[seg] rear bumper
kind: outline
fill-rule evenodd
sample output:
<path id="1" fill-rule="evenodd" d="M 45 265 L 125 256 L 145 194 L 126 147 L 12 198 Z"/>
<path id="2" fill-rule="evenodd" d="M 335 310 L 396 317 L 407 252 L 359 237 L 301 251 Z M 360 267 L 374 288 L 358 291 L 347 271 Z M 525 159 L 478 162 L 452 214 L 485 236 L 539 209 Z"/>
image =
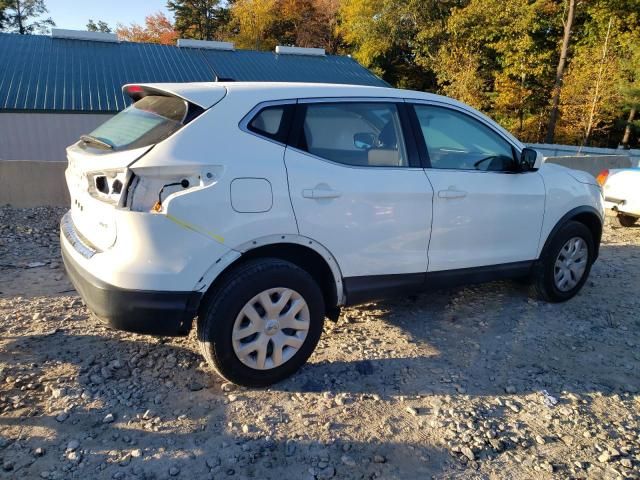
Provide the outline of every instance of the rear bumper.
<path id="1" fill-rule="evenodd" d="M 202 296 L 201 292 L 150 291 L 125 289 L 111 285 L 95 277 L 80 266 L 66 250 L 68 244 L 62 240 L 62 256 L 67 273 L 77 291 L 94 314 L 114 328 L 136 333 L 164 336 L 176 336 L 187 335 L 190 329 Z"/>

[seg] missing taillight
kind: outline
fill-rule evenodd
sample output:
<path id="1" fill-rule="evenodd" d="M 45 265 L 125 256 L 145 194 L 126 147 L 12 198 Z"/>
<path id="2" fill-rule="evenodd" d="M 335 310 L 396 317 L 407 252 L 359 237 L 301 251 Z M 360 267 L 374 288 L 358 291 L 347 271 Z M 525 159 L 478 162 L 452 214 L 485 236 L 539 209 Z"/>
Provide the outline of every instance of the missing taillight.
<path id="1" fill-rule="evenodd" d="M 95 184 L 96 190 L 100 192 L 105 194 L 109 194 L 109 187 L 108 182 L 106 176 L 99 176 L 95 177 Z"/>
<path id="2" fill-rule="evenodd" d="M 122 183 L 120 180 L 117 179 L 113 182 L 112 187 L 112 193 L 116 194 L 120 194 L 122 191 L 123 184 Z"/>

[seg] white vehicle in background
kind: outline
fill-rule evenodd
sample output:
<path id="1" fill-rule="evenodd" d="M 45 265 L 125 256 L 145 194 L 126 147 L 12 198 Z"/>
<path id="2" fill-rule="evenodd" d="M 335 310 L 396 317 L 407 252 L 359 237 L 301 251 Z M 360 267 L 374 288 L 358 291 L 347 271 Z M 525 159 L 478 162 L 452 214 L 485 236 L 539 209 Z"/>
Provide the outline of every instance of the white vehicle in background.
<path id="1" fill-rule="evenodd" d="M 605 208 L 611 210 L 616 213 L 617 219 L 620 225 L 624 227 L 630 227 L 634 225 L 640 217 L 640 168 L 631 168 L 629 169 L 618 169 L 604 170 L 598 175 L 597 180 L 602 185 L 605 202 Z"/>
<path id="2" fill-rule="evenodd" d="M 117 329 L 157 335 L 187 335 L 196 316 L 198 338 L 204 358 L 224 377 L 243 386 L 265 386 L 291 375 L 309 358 L 321 336 L 325 317 L 337 319 L 340 307 L 449 286 L 510 278 L 528 278 L 539 298 L 556 302 L 569 300 L 581 290 L 598 255 L 604 215 L 602 192 L 592 175 L 541 162 L 543 158 L 486 116 L 455 100 L 431 94 L 387 88 L 340 85 L 222 82 L 218 83 L 133 85 L 123 87 L 134 103 L 68 148 L 67 181 L 71 196 L 71 209 L 61 222 L 62 253 L 69 276 L 90 309 Z"/>

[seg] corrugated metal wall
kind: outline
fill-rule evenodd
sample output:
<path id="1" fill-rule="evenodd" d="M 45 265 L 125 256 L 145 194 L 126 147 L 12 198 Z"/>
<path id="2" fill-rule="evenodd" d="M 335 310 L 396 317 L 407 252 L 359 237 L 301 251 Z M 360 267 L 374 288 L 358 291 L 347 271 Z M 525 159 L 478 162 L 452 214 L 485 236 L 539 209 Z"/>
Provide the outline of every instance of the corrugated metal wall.
<path id="1" fill-rule="evenodd" d="M 81 134 L 88 133 L 112 116 L 111 114 L 55 113 L 28 113 L 11 112 L 7 113 L 0 113 L 0 160 L 27 160 L 66 161 L 65 149 L 69 145 L 77 141 Z"/>
<path id="2" fill-rule="evenodd" d="M 129 42 L 113 43 L 52 38 L 47 36 L 7 34 L 0 34 L 0 109 L 26 110 L 91 111 L 120 111 L 129 104 L 129 99 L 122 94 L 121 86 L 128 83 L 213 81 L 215 77 L 197 49 L 180 49 L 170 46 Z"/>
<path id="3" fill-rule="evenodd" d="M 220 51 L 142 43 L 122 42 L 115 43 L 55 38 L 39 35 L 24 35 L 0 33 L 0 110 L 112 112 L 121 110 L 129 104 L 129 99 L 122 94 L 121 86 L 128 83 L 213 81 L 218 77 L 232 78 L 237 81 L 272 81 L 321 82 L 378 86 L 389 85 L 349 57 L 331 56 L 278 55 L 272 52 L 244 51 Z"/>

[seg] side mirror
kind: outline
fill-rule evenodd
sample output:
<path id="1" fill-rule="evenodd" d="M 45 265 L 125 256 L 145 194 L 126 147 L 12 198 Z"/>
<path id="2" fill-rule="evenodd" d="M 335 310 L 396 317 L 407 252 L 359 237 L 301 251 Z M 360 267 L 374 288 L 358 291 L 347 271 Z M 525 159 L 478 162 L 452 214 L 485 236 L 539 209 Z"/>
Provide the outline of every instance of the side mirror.
<path id="1" fill-rule="evenodd" d="M 355 148 L 363 150 L 367 150 L 372 148 L 375 145 L 376 137 L 373 133 L 361 132 L 363 133 L 355 133 L 353 139 Z"/>
<path id="2" fill-rule="evenodd" d="M 539 169 L 542 163 L 543 159 L 542 154 L 535 150 L 527 147 L 522 150 L 520 156 L 518 164 L 519 171 L 524 172 L 535 171 Z"/>

